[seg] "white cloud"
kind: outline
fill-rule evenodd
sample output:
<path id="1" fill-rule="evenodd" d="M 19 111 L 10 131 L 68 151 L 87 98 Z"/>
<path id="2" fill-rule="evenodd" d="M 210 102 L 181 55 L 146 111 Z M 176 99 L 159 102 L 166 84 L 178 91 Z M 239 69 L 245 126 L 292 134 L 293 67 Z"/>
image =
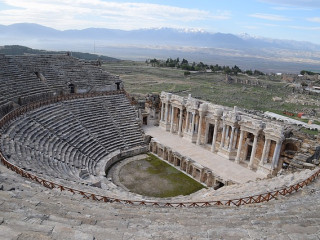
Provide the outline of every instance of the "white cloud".
<path id="1" fill-rule="evenodd" d="M 313 27 L 299 26 L 290 26 L 290 28 L 301 30 L 314 31 L 320 31 L 320 27 Z"/>
<path id="2" fill-rule="evenodd" d="M 230 12 L 224 11 L 218 11 L 214 13 L 202 10 L 185 8 L 157 4 L 126 2 L 127 3 L 109 2 L 101 0 L 54 0 L 50 1 L 44 0 L 3 0 L 3 3 L 13 8 L 12 9 L 0 11 L 0 24 L 10 24 L 20 22 L 29 22 L 36 23 L 63 30 L 64 29 L 76 28 L 97 27 L 129 29 L 156 27 L 174 27 L 178 25 L 181 27 L 187 26 L 189 22 L 209 20 L 225 20 L 230 18 Z"/>
<path id="3" fill-rule="evenodd" d="M 250 29 L 258 29 L 261 27 L 255 26 L 247 25 L 242 27 L 245 27 L 243 28 Z"/>
<path id="4" fill-rule="evenodd" d="M 320 1 L 318 0 L 260 0 L 261 2 L 265 2 L 271 4 L 273 4 L 278 6 L 282 6 L 299 7 L 316 9 L 320 8 Z"/>
<path id="5" fill-rule="evenodd" d="M 315 17 L 311 18 L 307 18 L 308 21 L 313 22 L 320 23 L 320 17 Z"/>
<path id="6" fill-rule="evenodd" d="M 274 21 L 288 21 L 291 20 L 283 16 L 279 15 L 269 14 L 260 13 L 257 13 L 249 15 L 251 17 L 262 19 Z"/>

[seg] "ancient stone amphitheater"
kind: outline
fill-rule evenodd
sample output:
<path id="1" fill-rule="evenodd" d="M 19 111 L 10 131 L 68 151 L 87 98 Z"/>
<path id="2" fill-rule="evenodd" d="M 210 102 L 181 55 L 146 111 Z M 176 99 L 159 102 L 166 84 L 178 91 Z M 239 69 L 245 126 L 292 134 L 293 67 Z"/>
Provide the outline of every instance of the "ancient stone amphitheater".
<path id="1" fill-rule="evenodd" d="M 139 110 L 140 115 L 131 104 L 131 99 L 123 88 L 121 79 L 106 72 L 95 62 L 86 62 L 67 55 L 40 55 L 8 56 L 0 55 L 0 116 L 1 137 L 0 194 L 0 239 L 320 239 L 320 195 L 319 168 L 302 160 L 317 158 L 315 149 L 319 144 L 319 138 L 299 138 L 299 133 L 289 135 L 280 131 L 281 145 L 273 132 L 279 132 L 278 122 L 272 131 L 270 121 L 251 136 L 247 121 L 242 122 L 233 109 L 223 109 L 224 114 L 208 103 L 199 104 L 190 98 L 184 99 L 163 92 L 159 109 L 152 108 L 152 100 L 146 112 Z M 143 196 L 124 190 L 105 177 L 105 170 L 119 160 L 147 152 L 149 150 L 209 187 L 188 196 L 161 199 Z M 223 166 L 207 167 L 204 158 L 221 156 L 224 160 Z M 300 170 L 282 174 L 281 164 L 292 160 Z M 174 149 L 174 144 L 183 134 L 186 141 L 183 145 L 186 149 Z M 160 128 L 141 127 L 142 123 L 157 123 L 157 116 Z M 240 174 L 234 173 L 226 179 L 227 169 L 239 169 Z M 244 119 L 260 119 L 239 111 Z M 219 131 L 216 119 L 227 123 Z M 194 150 L 206 154 L 199 156 L 188 151 Z M 205 107 L 208 111 L 206 116 L 201 114 Z M 242 129 L 249 132 L 243 137 Z M 254 180 L 246 179 L 248 175 L 253 176 Z M 247 149 L 243 153 L 242 142 Z M 192 103 L 192 112 L 187 102 Z M 166 136 L 168 141 L 161 139 Z"/>

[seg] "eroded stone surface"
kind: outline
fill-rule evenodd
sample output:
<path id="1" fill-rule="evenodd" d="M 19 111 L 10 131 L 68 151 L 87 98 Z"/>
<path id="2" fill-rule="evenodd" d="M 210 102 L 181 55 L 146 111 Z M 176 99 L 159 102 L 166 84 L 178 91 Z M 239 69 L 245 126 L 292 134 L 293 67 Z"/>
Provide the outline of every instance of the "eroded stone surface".
<path id="1" fill-rule="evenodd" d="M 26 180 L 1 166 L 0 177 L 6 176 L 6 180 L 2 182 L 5 188 L 9 185 L 17 186 L 15 191 L 0 191 L 0 214 L 4 221 L 0 225 L 1 234 L 0 239 L 144 239 L 318 239 L 320 232 L 320 181 L 318 180 L 295 194 L 262 204 L 256 204 L 237 207 L 182 208 L 168 208 L 133 206 L 127 206 L 122 204 L 98 203 L 69 193 L 46 189 L 40 185 L 30 182 L 25 186 Z"/>

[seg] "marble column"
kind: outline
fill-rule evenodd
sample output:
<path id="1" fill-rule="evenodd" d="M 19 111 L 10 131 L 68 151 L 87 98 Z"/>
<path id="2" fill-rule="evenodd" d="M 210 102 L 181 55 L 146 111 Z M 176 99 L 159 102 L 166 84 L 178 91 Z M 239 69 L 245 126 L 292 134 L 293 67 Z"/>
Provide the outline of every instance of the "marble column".
<path id="1" fill-rule="evenodd" d="M 231 152 L 233 145 L 234 135 L 235 131 L 235 127 L 233 126 L 232 126 L 230 139 L 229 144 L 228 151 Z"/>
<path id="2" fill-rule="evenodd" d="M 225 135 L 226 130 L 226 126 L 223 122 L 223 128 L 221 141 L 220 148 L 223 148 L 224 147 Z"/>
<path id="3" fill-rule="evenodd" d="M 164 102 L 162 102 L 161 113 L 161 121 L 164 121 Z"/>
<path id="4" fill-rule="evenodd" d="M 257 143 L 258 137 L 257 135 L 254 135 L 254 139 L 252 148 L 252 152 L 251 153 L 249 165 L 248 164 L 249 169 L 253 169 L 253 165 L 255 157 L 257 147 Z"/>
<path id="5" fill-rule="evenodd" d="M 280 152 L 282 143 L 281 141 L 277 141 L 276 144 L 276 145 L 273 156 L 272 163 L 272 169 L 273 171 L 276 167 L 277 168 L 278 163 L 279 159 Z"/>
<path id="6" fill-rule="evenodd" d="M 183 113 L 183 109 L 181 106 L 180 111 L 179 122 L 178 131 L 178 135 L 181 136 L 182 136 L 182 123 Z"/>
<path id="7" fill-rule="evenodd" d="M 190 111 L 186 110 L 187 111 L 186 120 L 185 132 L 188 132 L 189 128 L 189 112 Z"/>
<path id="8" fill-rule="evenodd" d="M 168 105 L 169 105 L 167 101 L 165 104 L 166 105 L 165 108 L 165 117 L 164 121 L 165 119 L 165 124 L 168 124 L 168 113 L 169 109 Z"/>
<path id="9" fill-rule="evenodd" d="M 203 113 L 201 112 L 199 112 L 200 117 L 199 120 L 198 129 L 197 133 L 198 132 L 196 144 L 199 145 L 200 145 L 201 141 L 201 131 L 202 125 Z"/>
<path id="10" fill-rule="evenodd" d="M 225 135 L 224 144 L 223 146 L 225 146 L 225 142 L 228 138 L 230 126 L 226 125 L 226 131 Z M 227 144 L 226 148 L 228 148 L 228 143 L 230 142 L 227 142 Z"/>
<path id="11" fill-rule="evenodd" d="M 238 135 L 238 130 L 240 129 L 236 128 L 235 131 L 234 139 L 233 144 L 232 148 L 233 147 L 235 149 L 237 141 Z"/>
<path id="12" fill-rule="evenodd" d="M 268 161 L 269 153 L 270 151 L 271 141 L 272 140 L 268 139 L 268 146 L 265 154 L 264 163 L 267 163 Z"/>
<path id="13" fill-rule="evenodd" d="M 215 120 L 215 124 L 214 129 L 213 137 L 211 149 L 211 152 L 215 152 L 215 147 L 217 135 L 218 127 L 218 120 Z"/>
<path id="14" fill-rule="evenodd" d="M 265 139 L 264 147 L 263 150 L 260 162 L 260 165 L 263 165 L 265 162 L 265 160 L 270 148 L 270 141 L 269 139 Z"/>
<path id="15" fill-rule="evenodd" d="M 174 117 L 174 106 L 172 106 L 171 113 L 171 122 L 170 133 L 173 133 L 173 129 Z"/>
<path id="16" fill-rule="evenodd" d="M 240 132 L 240 136 L 239 141 L 237 153 L 235 161 L 236 163 L 240 163 L 240 159 L 242 144 L 244 135 L 244 131 L 242 129 Z"/>

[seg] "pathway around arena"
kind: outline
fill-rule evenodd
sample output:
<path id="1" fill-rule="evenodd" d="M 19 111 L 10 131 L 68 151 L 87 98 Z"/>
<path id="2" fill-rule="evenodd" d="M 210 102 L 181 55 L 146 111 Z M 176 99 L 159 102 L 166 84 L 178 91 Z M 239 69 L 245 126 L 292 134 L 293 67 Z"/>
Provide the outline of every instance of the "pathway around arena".
<path id="1" fill-rule="evenodd" d="M 247 168 L 236 163 L 221 156 L 211 152 L 202 147 L 196 145 L 178 136 L 165 131 L 159 127 L 151 126 L 144 126 L 143 129 L 147 135 L 149 135 L 153 137 L 162 144 L 171 148 L 178 152 L 182 155 L 190 158 L 196 162 L 207 168 L 211 169 L 214 174 L 221 177 L 225 180 L 231 180 L 237 183 L 243 183 L 256 180 L 258 178 L 264 178 L 267 176 L 262 174 L 252 171 Z"/>

